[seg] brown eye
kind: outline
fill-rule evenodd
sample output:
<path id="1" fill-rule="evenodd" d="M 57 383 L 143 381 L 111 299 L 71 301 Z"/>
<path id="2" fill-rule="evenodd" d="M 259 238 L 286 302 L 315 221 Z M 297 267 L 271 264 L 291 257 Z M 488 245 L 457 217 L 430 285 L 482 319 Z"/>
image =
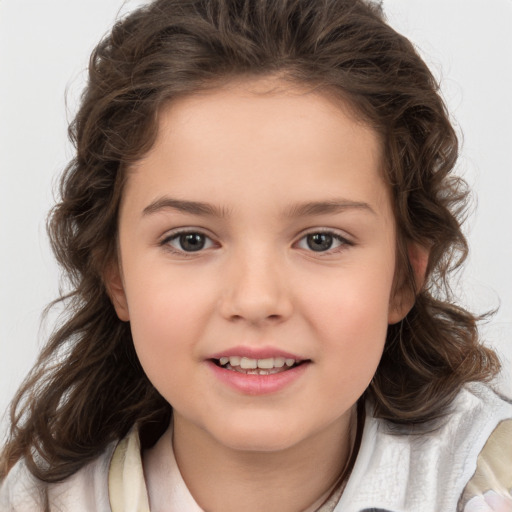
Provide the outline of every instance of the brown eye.
<path id="1" fill-rule="evenodd" d="M 336 233 L 327 231 L 325 232 L 319 231 L 321 232 L 313 232 L 303 236 L 298 242 L 296 246 L 302 249 L 318 253 L 327 252 L 336 252 L 344 248 L 353 244 L 341 236 Z"/>
<path id="2" fill-rule="evenodd" d="M 310 249 L 316 252 L 324 251 L 328 250 L 332 247 L 333 243 L 333 236 L 329 234 L 325 233 L 314 233 L 316 234 L 307 235 L 307 244 Z"/>
<path id="3" fill-rule="evenodd" d="M 206 235 L 200 232 L 186 231 L 188 232 L 179 232 L 168 237 L 162 241 L 162 245 L 166 245 L 176 252 L 188 253 L 197 252 L 214 246 L 214 242 Z"/>
<path id="4" fill-rule="evenodd" d="M 206 237 L 199 233 L 186 233 L 188 234 L 183 234 L 179 236 L 179 244 L 181 249 L 187 252 L 191 252 L 198 251 L 204 248 L 206 241 Z"/>

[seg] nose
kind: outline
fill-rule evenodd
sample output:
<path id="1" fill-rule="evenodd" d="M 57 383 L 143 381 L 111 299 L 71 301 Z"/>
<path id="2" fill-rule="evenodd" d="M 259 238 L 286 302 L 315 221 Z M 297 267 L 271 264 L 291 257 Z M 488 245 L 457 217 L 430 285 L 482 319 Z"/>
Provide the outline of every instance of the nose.
<path id="1" fill-rule="evenodd" d="M 289 288 L 290 284 L 286 277 L 286 269 L 276 255 L 260 250 L 254 250 L 234 255 L 223 277 L 223 293 L 220 307 L 221 313 L 225 318 L 231 321 L 244 321 L 253 325 L 258 325 L 272 323 L 279 323 L 289 318 L 293 311 L 291 296 Z"/>

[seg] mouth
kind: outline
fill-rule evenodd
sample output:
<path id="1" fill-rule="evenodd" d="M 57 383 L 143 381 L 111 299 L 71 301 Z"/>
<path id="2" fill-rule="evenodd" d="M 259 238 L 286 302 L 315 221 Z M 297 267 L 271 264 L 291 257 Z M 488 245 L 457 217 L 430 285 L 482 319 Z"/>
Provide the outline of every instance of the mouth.
<path id="1" fill-rule="evenodd" d="M 272 375 L 285 372 L 304 364 L 308 360 L 298 360 L 290 358 L 280 357 L 273 357 L 261 359 L 255 359 L 247 357 L 233 356 L 224 356 L 217 359 L 210 359 L 214 364 L 219 367 L 230 371 L 248 375 Z"/>

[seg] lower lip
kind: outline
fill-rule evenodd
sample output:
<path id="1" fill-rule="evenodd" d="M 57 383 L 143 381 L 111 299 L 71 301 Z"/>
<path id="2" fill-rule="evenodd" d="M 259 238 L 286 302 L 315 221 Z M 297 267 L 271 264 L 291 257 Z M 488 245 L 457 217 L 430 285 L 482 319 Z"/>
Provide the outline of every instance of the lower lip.
<path id="1" fill-rule="evenodd" d="M 219 380 L 238 391 L 244 394 L 251 395 L 264 395 L 278 392 L 289 386 L 303 375 L 310 363 L 305 362 L 288 370 L 278 373 L 266 375 L 261 375 L 247 374 L 227 369 L 220 367 L 212 361 L 207 361 L 207 363 Z"/>

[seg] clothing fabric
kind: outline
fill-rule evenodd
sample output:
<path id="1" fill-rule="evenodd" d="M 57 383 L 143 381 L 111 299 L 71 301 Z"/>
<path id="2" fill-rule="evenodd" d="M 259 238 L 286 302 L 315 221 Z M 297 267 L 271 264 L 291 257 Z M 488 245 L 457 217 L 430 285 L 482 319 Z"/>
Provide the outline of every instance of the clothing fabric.
<path id="1" fill-rule="evenodd" d="M 368 408 L 360 449 L 354 467 L 338 502 L 324 505 L 335 512 L 512 512 L 512 403 L 500 397 L 489 388 L 481 384 L 472 384 L 465 387 L 454 401 L 450 414 L 428 434 L 399 433 L 386 422 L 372 417 Z M 101 456 L 62 483 L 48 485 L 38 482 L 31 476 L 23 462 L 19 462 L 11 471 L 0 487 L 0 512 L 36 512 L 45 510 L 46 501 L 51 512 L 150 512 L 149 495 L 158 496 L 151 504 L 151 512 L 202 512 L 185 485 L 172 451 L 171 432 L 167 432 L 158 442 L 153 453 L 161 459 L 161 469 L 152 482 L 145 483 L 138 433 L 135 428 L 120 442 L 109 446 Z"/>

